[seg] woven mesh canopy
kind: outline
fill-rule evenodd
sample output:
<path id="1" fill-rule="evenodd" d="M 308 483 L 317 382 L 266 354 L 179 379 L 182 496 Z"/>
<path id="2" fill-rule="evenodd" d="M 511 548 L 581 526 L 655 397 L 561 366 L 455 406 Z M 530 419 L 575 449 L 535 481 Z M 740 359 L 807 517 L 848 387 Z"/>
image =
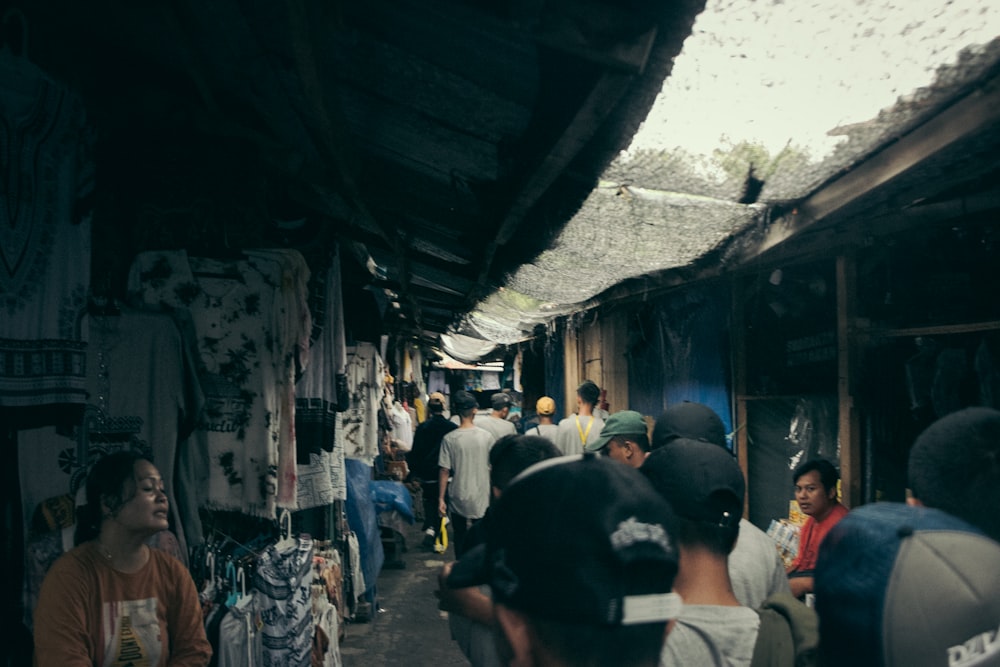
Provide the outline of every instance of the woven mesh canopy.
<path id="1" fill-rule="evenodd" d="M 457 332 L 498 344 L 511 344 L 531 337 L 538 325 L 598 305 L 607 291 L 626 280 L 647 276 L 651 286 L 662 272 L 706 261 L 726 261 L 717 251 L 735 238 L 752 234 L 774 205 L 792 203 L 812 193 L 835 176 L 853 168 L 938 113 L 1000 68 L 1000 4 L 983 0 L 871 2 L 818 1 L 797 3 L 713 0 L 700 16 L 647 120 L 548 250 L 523 266 L 461 322 Z"/>

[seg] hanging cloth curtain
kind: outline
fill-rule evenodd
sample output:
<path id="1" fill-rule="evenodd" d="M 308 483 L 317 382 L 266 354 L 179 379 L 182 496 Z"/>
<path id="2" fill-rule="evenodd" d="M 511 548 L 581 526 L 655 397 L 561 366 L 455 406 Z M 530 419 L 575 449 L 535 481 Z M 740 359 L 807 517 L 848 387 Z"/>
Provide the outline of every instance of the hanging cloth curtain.
<path id="1" fill-rule="evenodd" d="M 86 331 L 79 318 L 84 311 L 90 277 L 91 213 L 95 171 L 91 157 L 95 136 L 86 119 L 82 101 L 66 87 L 52 79 L 21 55 L 6 47 L 0 50 L 0 146 L 4 147 L 0 162 L 0 359 L 0 407 L 27 407 L 63 403 L 80 404 L 86 400 Z M 22 17 L 22 48 L 27 40 L 27 26 Z M 4 17 L 5 28 L 14 15 L 9 12 Z"/>

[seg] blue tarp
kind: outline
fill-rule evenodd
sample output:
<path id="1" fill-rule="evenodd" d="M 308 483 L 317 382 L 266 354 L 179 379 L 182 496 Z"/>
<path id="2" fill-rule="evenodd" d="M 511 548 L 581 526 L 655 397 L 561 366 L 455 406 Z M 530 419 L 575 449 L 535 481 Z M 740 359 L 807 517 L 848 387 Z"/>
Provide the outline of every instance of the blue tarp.
<path id="1" fill-rule="evenodd" d="M 377 577 L 382 568 L 385 558 L 380 529 L 378 524 L 375 504 L 370 488 L 372 473 L 372 467 L 361 461 L 350 459 L 345 459 L 345 468 L 347 483 L 347 497 L 345 506 L 348 524 L 358 538 L 362 572 L 365 579 L 365 596 L 373 605 Z"/>
<path id="2" fill-rule="evenodd" d="M 564 347 L 560 337 L 551 337 L 546 340 L 544 349 L 545 369 L 545 375 L 544 382 L 546 395 L 553 398 L 556 405 L 555 415 L 559 418 L 566 413 L 566 409 L 576 410 L 575 402 L 572 406 L 564 406 L 565 383 L 564 368 L 565 364 L 564 355 Z M 534 406 L 529 407 L 534 411 Z"/>
<path id="3" fill-rule="evenodd" d="M 706 404 L 719 414 L 729 434 L 733 431 L 730 403 L 729 317 L 731 297 L 725 285 L 685 290 L 681 296 L 672 295 L 659 300 L 646 307 L 630 334 L 629 357 L 629 408 L 656 417 L 668 406 L 685 400 Z"/>
<path id="4" fill-rule="evenodd" d="M 381 513 L 396 510 L 410 523 L 414 523 L 411 492 L 401 482 L 389 480 L 372 480 L 370 484 L 372 498 L 377 513 Z"/>

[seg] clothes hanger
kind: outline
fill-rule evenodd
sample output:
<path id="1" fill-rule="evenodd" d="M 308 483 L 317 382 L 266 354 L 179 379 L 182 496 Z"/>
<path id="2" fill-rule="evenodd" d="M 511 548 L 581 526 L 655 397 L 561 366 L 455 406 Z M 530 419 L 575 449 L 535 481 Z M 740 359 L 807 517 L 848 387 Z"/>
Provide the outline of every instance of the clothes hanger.
<path id="1" fill-rule="evenodd" d="M 281 530 L 281 536 L 279 540 L 275 545 L 275 548 L 280 551 L 286 550 L 298 544 L 293 536 L 292 538 L 292 518 L 289 509 L 283 509 L 279 518 L 279 526 Z"/>
<path id="2" fill-rule="evenodd" d="M 236 580 L 239 585 L 239 596 L 235 604 L 236 608 L 241 610 L 253 602 L 253 596 L 248 595 L 246 589 L 246 574 L 243 567 L 238 567 L 236 573 Z"/>
<path id="3" fill-rule="evenodd" d="M 229 578 L 230 584 L 230 591 L 226 599 L 225 604 L 226 607 L 233 607 L 239 600 L 239 593 L 237 575 L 237 571 L 234 564 L 231 560 L 227 562 L 226 571 L 226 577 Z"/>
<path id="4" fill-rule="evenodd" d="M 211 549 L 210 549 L 206 550 L 205 561 L 206 574 L 205 581 L 206 585 L 205 587 L 206 591 L 214 592 L 216 589 L 215 554 Z"/>

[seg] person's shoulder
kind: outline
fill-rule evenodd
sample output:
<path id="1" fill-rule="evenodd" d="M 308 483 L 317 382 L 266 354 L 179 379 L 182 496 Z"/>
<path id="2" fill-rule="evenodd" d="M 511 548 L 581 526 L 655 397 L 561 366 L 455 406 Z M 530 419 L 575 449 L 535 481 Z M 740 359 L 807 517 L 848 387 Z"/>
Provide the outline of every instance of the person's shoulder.
<path id="1" fill-rule="evenodd" d="M 175 574 L 183 572 L 186 576 L 190 574 L 185 565 L 175 556 L 161 549 L 150 547 L 149 549 L 151 558 L 151 562 L 156 568 L 162 572 L 168 572 Z"/>
<path id="2" fill-rule="evenodd" d="M 760 563 L 762 567 L 766 565 L 768 569 L 775 568 L 782 569 L 780 557 L 776 548 L 774 539 L 747 519 L 740 519 L 738 539 L 730 556 L 730 562 L 739 567 L 745 567 L 753 569 L 752 563 Z"/>
<path id="3" fill-rule="evenodd" d="M 443 438 L 455 442 L 474 442 L 483 438 L 495 439 L 495 435 L 487 429 L 477 425 L 467 428 L 457 428 L 448 432 Z"/>
<path id="4" fill-rule="evenodd" d="M 417 426 L 417 431 L 439 431 L 446 432 L 458 428 L 458 424 L 446 418 L 441 414 L 433 415 Z"/>
<path id="5" fill-rule="evenodd" d="M 767 545 L 770 549 L 774 550 L 774 539 L 769 536 L 760 528 L 746 518 L 742 518 L 739 523 L 739 540 L 761 544 Z"/>
<path id="6" fill-rule="evenodd" d="M 727 624 L 749 624 L 753 625 L 757 623 L 758 615 L 756 611 L 745 606 L 719 605 L 709 605 L 685 605 L 678 620 L 684 625 L 691 627 L 710 627 L 718 625 L 722 620 Z"/>
<path id="7" fill-rule="evenodd" d="M 63 575 L 78 572 L 82 570 L 93 570 L 96 563 L 95 551 L 92 542 L 87 542 L 74 547 L 57 558 L 50 568 L 48 573 L 54 573 L 57 575 Z"/>
<path id="8" fill-rule="evenodd" d="M 661 650 L 660 665 L 720 665 L 725 664 L 721 650 L 714 644 L 698 623 L 692 623 L 680 618 L 675 622 L 673 629 L 668 634 Z"/>
<path id="9" fill-rule="evenodd" d="M 760 616 L 755 610 L 742 606 L 718 605 L 686 605 L 664 644 L 666 649 L 674 641 L 674 657 L 666 664 L 717 665 L 749 665 L 754 648 L 760 623 Z"/>
<path id="10" fill-rule="evenodd" d="M 822 522 L 818 522 L 825 526 L 831 527 L 843 518 L 849 513 L 849 509 L 845 505 L 838 503 L 832 507 L 827 516 L 823 518 Z"/>
<path id="11" fill-rule="evenodd" d="M 476 438 L 482 441 L 487 441 L 491 444 L 498 439 L 498 434 L 489 429 L 477 426 L 473 430 Z"/>

